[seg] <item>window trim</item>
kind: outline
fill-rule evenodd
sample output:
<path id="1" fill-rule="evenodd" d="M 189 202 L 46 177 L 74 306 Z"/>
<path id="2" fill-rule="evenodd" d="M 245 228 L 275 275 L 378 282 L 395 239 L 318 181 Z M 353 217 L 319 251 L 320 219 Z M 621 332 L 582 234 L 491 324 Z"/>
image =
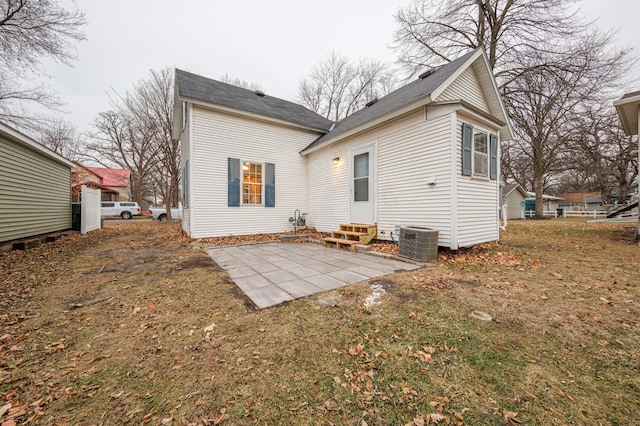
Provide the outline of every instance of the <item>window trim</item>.
<path id="1" fill-rule="evenodd" d="M 482 131 L 475 128 L 473 130 L 472 153 L 472 176 L 479 178 L 489 178 L 489 136 L 488 132 Z M 481 165 L 476 163 L 476 158 L 478 155 L 482 155 L 486 159 L 482 162 L 486 163 L 486 173 L 482 173 L 478 172 L 476 167 Z M 476 136 L 484 136 L 484 145 L 486 152 L 483 152 L 476 150 Z"/>
<path id="2" fill-rule="evenodd" d="M 498 160 L 498 138 L 497 134 L 482 128 L 477 128 L 470 124 L 463 122 L 461 126 L 462 130 L 461 133 L 461 175 L 476 179 L 483 180 L 497 180 Z M 476 155 L 483 155 L 486 159 L 486 174 L 476 172 Z M 480 152 L 476 151 L 476 135 L 485 135 L 485 142 L 486 152 Z"/>
<path id="3" fill-rule="evenodd" d="M 241 206 L 265 206 L 265 162 L 260 162 L 240 159 L 241 174 L 240 185 L 240 202 Z M 245 201 L 244 192 L 243 192 L 245 184 L 251 185 L 255 185 L 257 184 L 249 181 L 245 182 L 245 173 L 244 167 L 246 162 L 251 165 L 260 165 L 260 203 L 246 203 Z M 248 197 L 251 198 L 251 192 Z"/>
<path id="4" fill-rule="evenodd" d="M 276 207 L 276 178 L 275 163 L 245 160 L 237 158 L 227 157 L 227 207 L 243 207 L 241 206 L 255 207 L 261 206 L 267 208 L 272 208 Z M 244 172 L 243 167 L 244 163 L 261 164 L 261 204 L 252 204 L 244 203 L 243 191 L 244 177 Z"/>

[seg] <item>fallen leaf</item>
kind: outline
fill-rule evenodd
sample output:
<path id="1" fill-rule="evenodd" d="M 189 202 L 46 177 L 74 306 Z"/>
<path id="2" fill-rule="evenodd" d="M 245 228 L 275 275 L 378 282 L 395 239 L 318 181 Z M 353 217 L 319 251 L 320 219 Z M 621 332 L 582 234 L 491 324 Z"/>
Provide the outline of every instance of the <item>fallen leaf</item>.
<path id="1" fill-rule="evenodd" d="M 1 417 L 12 408 L 12 404 L 7 404 L 0 407 L 0 417 Z"/>
<path id="2" fill-rule="evenodd" d="M 516 412 L 512 412 L 505 410 L 503 412 L 502 421 L 505 425 L 506 424 L 520 423 L 521 422 L 515 418 L 519 414 Z"/>
<path id="3" fill-rule="evenodd" d="M 229 418 L 229 415 L 227 414 L 222 414 L 214 421 L 214 425 L 217 425 L 221 423 Z"/>
<path id="4" fill-rule="evenodd" d="M 429 413 L 428 416 L 428 418 L 431 422 L 436 423 L 436 424 L 446 420 L 446 417 L 443 415 L 439 413 Z"/>
<path id="5" fill-rule="evenodd" d="M 215 323 L 211 323 L 211 324 L 203 329 L 203 330 L 205 333 L 210 332 L 212 332 L 216 326 L 216 324 Z"/>

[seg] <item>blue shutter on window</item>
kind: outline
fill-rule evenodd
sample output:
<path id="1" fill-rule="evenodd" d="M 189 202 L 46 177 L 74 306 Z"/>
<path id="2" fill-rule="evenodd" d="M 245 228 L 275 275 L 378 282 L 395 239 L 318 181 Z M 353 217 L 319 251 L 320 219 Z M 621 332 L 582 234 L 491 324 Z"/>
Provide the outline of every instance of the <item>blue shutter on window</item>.
<path id="1" fill-rule="evenodd" d="M 463 123 L 462 126 L 462 175 L 472 176 L 472 154 L 473 132 L 473 128 L 470 124 Z"/>
<path id="2" fill-rule="evenodd" d="M 265 177 L 264 175 L 265 183 L 265 207 L 275 207 L 275 164 L 271 163 L 265 163 Z"/>
<path id="3" fill-rule="evenodd" d="M 497 157 L 498 139 L 496 134 L 490 134 L 489 142 L 490 162 L 489 167 L 489 171 L 490 179 L 494 180 L 497 179 Z"/>
<path id="4" fill-rule="evenodd" d="M 183 194 L 182 201 L 183 207 L 189 207 L 189 188 L 190 190 L 189 183 L 189 160 L 186 160 L 182 170 L 183 172 Z"/>
<path id="5" fill-rule="evenodd" d="M 240 196 L 241 192 L 240 187 L 241 186 L 240 181 L 241 174 L 240 165 L 240 160 L 238 159 L 228 158 L 228 207 L 240 207 Z"/>

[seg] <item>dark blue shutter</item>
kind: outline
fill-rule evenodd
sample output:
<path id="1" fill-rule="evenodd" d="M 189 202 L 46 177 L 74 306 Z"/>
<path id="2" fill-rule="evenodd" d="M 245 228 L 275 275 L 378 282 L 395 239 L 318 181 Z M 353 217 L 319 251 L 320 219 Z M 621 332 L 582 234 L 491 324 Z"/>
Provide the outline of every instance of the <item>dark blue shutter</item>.
<path id="1" fill-rule="evenodd" d="M 184 208 L 189 207 L 189 160 L 186 160 L 184 165 L 183 168 L 183 193 L 182 202 Z"/>
<path id="2" fill-rule="evenodd" d="M 265 177 L 264 175 L 265 183 L 265 207 L 275 207 L 275 165 L 272 163 L 265 163 Z"/>
<path id="3" fill-rule="evenodd" d="M 494 180 L 497 179 L 497 157 L 498 139 L 496 134 L 490 134 L 489 142 L 490 162 L 489 167 L 489 171 L 490 179 Z"/>
<path id="4" fill-rule="evenodd" d="M 473 127 L 468 124 L 462 124 L 462 175 L 472 176 L 472 154 L 473 132 Z"/>
<path id="5" fill-rule="evenodd" d="M 241 176 L 240 161 L 239 159 L 228 158 L 228 207 L 240 207 L 240 198 L 241 192 L 240 188 L 241 184 L 240 180 Z"/>

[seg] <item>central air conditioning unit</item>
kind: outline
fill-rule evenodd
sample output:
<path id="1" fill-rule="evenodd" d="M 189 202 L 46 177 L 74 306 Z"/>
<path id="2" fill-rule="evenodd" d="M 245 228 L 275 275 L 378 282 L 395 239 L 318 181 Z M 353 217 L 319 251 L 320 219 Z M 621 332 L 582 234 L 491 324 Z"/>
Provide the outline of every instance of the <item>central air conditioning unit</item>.
<path id="1" fill-rule="evenodd" d="M 428 228 L 401 226 L 400 231 L 398 245 L 398 254 L 399 256 L 422 262 L 427 262 L 437 260 L 439 231 Z"/>

